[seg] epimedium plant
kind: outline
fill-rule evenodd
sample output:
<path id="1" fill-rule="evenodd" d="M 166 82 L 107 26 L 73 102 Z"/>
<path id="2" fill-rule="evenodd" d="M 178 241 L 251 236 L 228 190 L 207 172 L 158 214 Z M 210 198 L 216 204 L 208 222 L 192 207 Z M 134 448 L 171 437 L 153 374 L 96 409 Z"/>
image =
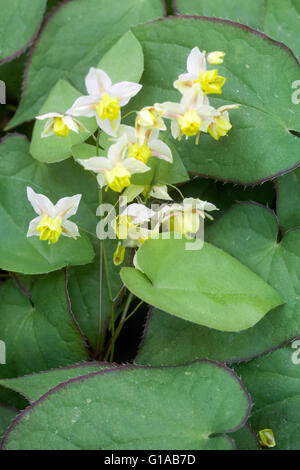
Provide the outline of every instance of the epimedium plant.
<path id="1" fill-rule="evenodd" d="M 299 163 L 298 110 L 291 102 L 291 85 L 299 77 L 299 63 L 290 50 L 267 36 L 234 22 L 204 17 L 176 17 L 152 22 L 163 14 L 162 2 L 129 0 L 118 5 L 118 31 L 112 5 L 100 0 L 71 0 L 49 15 L 34 46 L 26 72 L 22 101 L 6 130 L 36 117 L 30 141 L 20 134 L 5 135 L 0 146 L 0 266 L 6 279 L 0 290 L 0 339 L 5 343 L 7 362 L 0 367 L 0 433 L 4 434 L 1 449 L 257 449 L 263 447 L 295 448 L 299 441 L 294 435 L 290 442 L 279 427 L 284 406 L 273 397 L 265 402 L 256 386 L 256 367 L 271 370 L 278 354 L 282 376 L 289 346 L 266 358 L 262 357 L 236 367 L 227 365 L 247 361 L 279 347 L 299 334 L 298 241 L 296 204 L 289 204 L 289 188 L 297 194 L 297 171 L 279 178 L 277 188 L 277 213 L 252 202 L 232 206 L 233 196 L 215 184 L 209 198 L 202 176 L 245 185 L 269 180 L 293 170 Z M 119 343 L 125 327 L 142 311 L 148 312 L 143 338 L 133 364 L 117 363 Z M 250 25 L 261 16 L 258 4 L 247 16 Z M 279 395 L 282 402 L 295 392 L 291 384 Z M 42 12 L 32 4 L 31 12 L 38 26 Z M 72 53 L 62 55 L 61 36 Z M 24 33 L 23 43 L 28 44 L 33 24 Z M 278 79 L 274 94 L 267 94 L 276 75 Z M 5 52 L 10 60 L 15 51 L 11 47 Z M 264 374 L 260 383 L 267 389 L 267 380 Z M 269 192 L 258 197 L 269 201 Z M 175 8 L 185 8 L 179 0 Z M 176 412 L 176 423 L 169 419 Z M 272 406 L 279 417 L 274 420 Z"/>

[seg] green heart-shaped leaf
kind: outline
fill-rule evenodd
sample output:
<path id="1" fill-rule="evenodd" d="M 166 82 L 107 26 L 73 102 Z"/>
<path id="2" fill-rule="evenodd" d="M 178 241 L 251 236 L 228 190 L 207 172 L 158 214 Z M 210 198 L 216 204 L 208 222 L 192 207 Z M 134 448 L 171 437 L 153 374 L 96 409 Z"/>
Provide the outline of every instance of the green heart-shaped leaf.
<path id="1" fill-rule="evenodd" d="M 128 31 L 120 38 L 102 58 L 97 66 L 97 68 L 103 69 L 109 76 L 113 83 L 124 81 L 131 81 L 137 83 L 139 82 L 144 70 L 144 59 L 142 47 L 136 37 L 132 33 L 131 31 Z"/>
<path id="2" fill-rule="evenodd" d="M 291 338 L 297 336 L 300 331 L 300 288 L 298 280 L 300 276 L 300 230 L 295 230 L 287 232 L 281 241 L 277 242 L 278 230 L 278 223 L 273 213 L 265 208 L 249 203 L 236 206 L 206 230 L 206 239 L 234 256 L 259 275 L 279 292 L 285 301 L 284 305 L 275 309 L 252 328 L 238 333 L 224 333 L 193 325 L 178 319 L 171 319 L 167 313 L 156 311 L 152 315 L 146 331 L 146 338 L 137 362 L 156 365 L 165 364 L 175 364 L 198 358 L 207 358 L 229 362 L 247 360 L 277 347 Z"/>
<path id="3" fill-rule="evenodd" d="M 4 438 L 2 446 L 6 449 L 101 449 L 105 450 L 136 449 L 208 449 L 232 449 L 234 444 L 226 432 L 232 432 L 240 428 L 247 420 L 251 406 L 249 397 L 238 378 L 231 370 L 216 363 L 204 361 L 183 366 L 168 368 L 146 368 L 134 366 L 122 367 L 96 373 L 73 379 L 51 390 L 20 415 Z M 222 408 L 222 413 L 215 414 Z M 47 426 L 43 425 L 46 418 Z"/>
<path id="4" fill-rule="evenodd" d="M 143 300 L 176 316 L 197 324 L 224 331 L 239 331 L 249 328 L 254 325 L 270 310 L 283 302 L 279 294 L 261 279 L 238 261 L 223 251 L 205 242 L 202 249 L 194 250 L 186 249 L 187 239 L 175 240 L 153 240 L 149 239 L 143 244 L 136 254 L 136 258 L 139 269 L 129 268 L 122 268 L 121 277 L 128 289 Z"/>

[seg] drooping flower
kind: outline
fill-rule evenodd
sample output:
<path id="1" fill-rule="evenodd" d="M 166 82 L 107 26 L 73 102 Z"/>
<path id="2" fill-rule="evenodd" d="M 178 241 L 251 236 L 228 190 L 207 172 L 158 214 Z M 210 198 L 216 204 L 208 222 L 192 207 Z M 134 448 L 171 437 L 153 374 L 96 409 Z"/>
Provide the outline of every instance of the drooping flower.
<path id="1" fill-rule="evenodd" d="M 222 88 L 226 80 L 226 78 L 219 75 L 217 69 L 207 70 L 207 63 L 205 51 L 201 52 L 198 47 L 194 47 L 190 53 L 187 60 L 187 73 L 180 75 L 178 79 L 174 83 L 174 87 L 178 89 L 183 95 L 187 88 L 191 88 L 196 84 L 200 84 L 202 92 L 206 94 L 222 94 Z M 216 51 L 208 55 L 211 64 L 222 63 L 225 53 Z"/>
<path id="2" fill-rule="evenodd" d="M 137 113 L 136 121 L 135 122 L 135 126 L 139 135 L 141 135 L 146 132 L 153 129 L 157 129 L 160 131 L 166 130 L 166 126 L 163 119 L 161 110 L 157 109 L 155 106 L 151 106 L 145 107 Z"/>
<path id="3" fill-rule="evenodd" d="M 230 123 L 228 110 L 233 109 L 235 109 L 239 107 L 239 105 L 224 105 L 226 106 L 219 107 L 218 110 L 220 114 L 220 115 L 215 117 L 208 127 L 208 131 L 211 136 L 216 140 L 220 140 L 220 137 L 226 136 L 231 129 L 232 128 L 232 124 Z"/>
<path id="4" fill-rule="evenodd" d="M 38 216 L 30 222 L 28 230 L 27 237 L 35 236 L 39 236 L 40 240 L 48 240 L 48 243 L 57 243 L 61 235 L 68 237 L 77 238 L 80 234 L 76 224 L 67 219 L 73 215 L 76 214 L 82 195 L 80 194 L 70 197 L 65 197 L 59 200 L 55 205 L 44 195 L 36 193 L 31 187 L 27 187 L 27 195 L 28 199 Z"/>
<path id="5" fill-rule="evenodd" d="M 124 188 L 129 186 L 131 175 L 137 173 L 143 173 L 151 169 L 140 161 L 134 158 L 126 158 L 127 148 L 128 143 L 126 135 L 122 135 L 114 144 L 110 146 L 107 157 L 94 157 L 87 159 L 81 159 L 77 160 L 85 169 L 97 173 L 97 179 L 101 188 L 106 186 L 117 192 L 121 192 Z"/>
<path id="6" fill-rule="evenodd" d="M 51 112 L 40 116 L 36 116 L 36 119 L 43 120 L 47 119 L 41 137 L 43 138 L 55 135 L 63 137 L 67 137 L 71 131 L 78 133 L 80 130 L 84 132 L 89 132 L 86 128 L 79 120 L 75 119 L 71 116 L 62 114 L 55 112 Z"/>
<path id="7" fill-rule="evenodd" d="M 88 96 L 79 97 L 67 112 L 73 116 L 78 116 L 95 117 L 100 128 L 109 135 L 116 137 L 118 128 L 121 120 L 121 113 L 120 108 L 126 105 L 130 100 L 134 96 L 141 90 L 142 85 L 136 83 L 125 81 L 112 85 L 112 82 L 108 75 L 101 69 L 96 69 L 92 67 L 85 79 L 86 88 L 88 92 Z"/>
<path id="8" fill-rule="evenodd" d="M 218 210 L 214 204 L 194 198 L 185 198 L 181 204 L 176 203 L 171 205 L 162 207 L 158 213 L 159 224 L 166 225 L 169 231 L 179 233 L 183 235 L 194 234 L 198 232 L 200 225 L 200 217 L 203 219 L 208 218 L 213 219 L 211 215 L 206 212 Z"/>
<path id="9" fill-rule="evenodd" d="M 142 204 L 133 203 L 126 208 L 120 215 L 116 217 L 112 224 L 114 230 L 119 240 L 124 240 L 123 245 L 132 247 L 139 246 L 147 239 L 154 235 L 154 231 L 148 228 L 148 223 L 155 214 L 155 212 Z"/>
<path id="10" fill-rule="evenodd" d="M 150 157 L 156 157 L 166 161 L 171 164 L 173 161 L 171 149 L 163 141 L 158 139 L 159 131 L 156 129 L 148 130 L 148 132 L 140 134 L 136 128 L 129 126 L 125 125 L 121 125 L 119 129 L 119 135 L 126 135 L 128 143 L 128 158 L 134 158 L 146 164 Z"/>
<path id="11" fill-rule="evenodd" d="M 220 112 L 208 104 L 208 100 L 202 95 L 199 85 L 186 90 L 185 94 L 182 97 L 180 103 L 167 102 L 154 105 L 162 111 L 164 117 L 171 120 L 171 130 L 173 138 L 181 138 L 183 134 L 187 138 L 191 136 L 199 136 L 201 132 L 207 132 L 210 124 L 214 118 L 220 115 Z"/>

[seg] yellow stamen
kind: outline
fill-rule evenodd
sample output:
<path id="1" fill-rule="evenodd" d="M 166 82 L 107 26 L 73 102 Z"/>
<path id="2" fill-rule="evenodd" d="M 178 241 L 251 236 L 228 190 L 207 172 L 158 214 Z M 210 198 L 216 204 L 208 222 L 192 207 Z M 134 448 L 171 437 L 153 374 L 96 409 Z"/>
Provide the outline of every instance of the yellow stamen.
<path id="1" fill-rule="evenodd" d="M 271 430 L 273 429 L 264 429 L 259 431 L 259 435 L 262 445 L 266 447 L 275 447 L 276 443 L 273 431 Z"/>
<path id="2" fill-rule="evenodd" d="M 120 107 L 119 103 L 117 99 L 108 95 L 109 94 L 103 94 L 102 98 L 100 103 L 96 105 L 96 109 L 97 113 L 101 120 L 102 119 L 117 120 L 119 116 L 120 112 Z"/>
<path id="3" fill-rule="evenodd" d="M 57 135 L 62 137 L 66 137 L 69 135 L 70 131 L 70 130 L 66 124 L 64 123 L 62 118 L 60 117 L 54 117 L 53 132 Z"/>
<path id="4" fill-rule="evenodd" d="M 222 115 L 214 120 L 216 121 L 212 123 L 211 123 L 208 129 L 209 134 L 216 140 L 220 140 L 220 137 L 226 136 L 229 131 L 232 127 L 232 126 L 229 120 L 223 115 Z"/>
<path id="5" fill-rule="evenodd" d="M 58 217 L 54 218 L 54 219 L 47 215 L 44 215 L 37 227 L 37 229 L 40 233 L 40 240 L 48 240 L 48 243 L 57 243 L 59 239 L 62 232 L 61 222 L 61 218 Z"/>
<path id="6" fill-rule="evenodd" d="M 110 188 L 116 192 L 121 192 L 124 188 L 129 186 L 130 184 L 131 173 L 121 164 L 117 164 L 112 170 L 106 172 L 105 174 L 109 189 Z"/>
<path id="7" fill-rule="evenodd" d="M 202 120 L 195 110 L 188 110 L 183 116 L 179 116 L 178 118 L 178 122 L 182 133 L 187 136 L 193 136 L 198 134 L 199 133 Z"/>
<path id="8" fill-rule="evenodd" d="M 118 243 L 118 245 L 114 253 L 113 257 L 113 261 L 116 266 L 117 266 L 123 263 L 125 254 L 125 247 L 122 246 L 121 243 Z"/>
<path id="9" fill-rule="evenodd" d="M 129 146 L 128 153 L 128 157 L 130 158 L 134 158 L 144 163 L 145 164 L 147 163 L 151 155 L 151 151 L 147 144 L 139 145 L 139 143 L 135 143 L 135 144 L 130 143 Z"/>
<path id="10" fill-rule="evenodd" d="M 199 77 L 195 82 L 196 83 L 200 83 L 202 90 L 206 93 L 221 94 L 222 92 L 222 87 L 224 84 L 226 80 L 226 78 L 218 75 L 218 71 L 219 70 L 216 69 L 212 70 L 200 72 Z"/>

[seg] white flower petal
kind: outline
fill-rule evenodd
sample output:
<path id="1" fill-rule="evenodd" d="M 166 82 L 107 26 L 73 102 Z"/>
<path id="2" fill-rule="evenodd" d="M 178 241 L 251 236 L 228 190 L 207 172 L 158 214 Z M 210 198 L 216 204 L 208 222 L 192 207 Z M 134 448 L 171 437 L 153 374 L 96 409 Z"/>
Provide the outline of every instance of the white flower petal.
<path id="1" fill-rule="evenodd" d="M 137 224 L 145 222 L 155 215 L 155 212 L 145 206 L 146 205 L 141 204 L 137 204 L 136 203 L 129 205 L 121 214 L 121 216 L 129 216 L 133 221 L 133 223 Z"/>
<path id="2" fill-rule="evenodd" d="M 43 131 L 41 135 L 42 138 L 44 138 L 48 137 L 52 135 L 55 135 L 53 131 L 53 126 L 54 122 L 53 118 L 49 118 L 44 127 Z"/>
<path id="3" fill-rule="evenodd" d="M 70 116 L 64 116 L 62 119 L 62 120 L 67 127 L 74 132 L 78 133 L 79 131 L 79 129 L 77 124 L 75 120 Z"/>
<path id="4" fill-rule="evenodd" d="M 41 120 L 57 117 L 61 117 L 62 119 L 63 115 L 62 114 L 55 112 L 51 112 L 43 115 L 36 116 L 36 119 Z"/>
<path id="5" fill-rule="evenodd" d="M 113 121 L 112 120 L 104 119 L 104 120 L 99 118 L 98 114 L 96 114 L 96 120 L 100 129 L 101 129 L 107 134 L 113 137 L 117 137 L 118 131 L 120 125 L 121 119 L 121 115 L 119 115 L 118 119 Z"/>
<path id="6" fill-rule="evenodd" d="M 152 152 L 152 155 L 171 163 L 173 162 L 173 159 L 171 150 L 168 146 L 167 144 L 160 140 L 153 140 L 150 142 L 149 140 L 149 147 Z"/>
<path id="7" fill-rule="evenodd" d="M 127 147 L 128 141 L 127 142 L 127 137 L 124 133 L 122 136 L 118 138 L 116 142 L 109 147 L 108 152 L 108 159 L 113 167 L 114 166 L 117 165 L 116 164 L 121 162 L 125 155 L 125 151 Z"/>
<path id="8" fill-rule="evenodd" d="M 35 192 L 31 187 L 27 187 L 27 197 L 33 208 L 38 215 L 42 215 L 46 214 L 52 217 L 54 211 L 54 207 L 51 201 L 45 195 L 36 193 Z"/>
<path id="9" fill-rule="evenodd" d="M 184 109 L 180 103 L 169 102 L 165 102 L 163 103 L 159 103 L 155 104 L 155 107 L 159 110 L 163 112 L 164 117 L 168 118 L 172 118 L 176 115 L 184 113 Z"/>
<path id="10" fill-rule="evenodd" d="M 72 106 L 66 113 L 67 114 L 74 116 L 79 116 L 92 117 L 96 115 L 95 105 L 99 104 L 99 100 L 100 99 L 95 96 L 81 96 L 74 102 Z"/>
<path id="11" fill-rule="evenodd" d="M 180 127 L 178 123 L 174 118 L 171 122 L 171 130 L 172 136 L 175 140 L 176 139 L 180 136 Z"/>
<path id="12" fill-rule="evenodd" d="M 108 170 L 111 170 L 113 166 L 107 157 L 99 157 L 95 156 L 88 159 L 78 159 L 77 162 L 81 165 L 87 170 L 94 171 L 92 172 L 99 173 L 103 173 Z"/>
<path id="13" fill-rule="evenodd" d="M 79 230 L 77 225 L 75 223 L 68 220 L 63 220 L 62 223 L 62 235 L 69 237 L 75 238 L 80 236 Z"/>
<path id="14" fill-rule="evenodd" d="M 110 95 L 117 98 L 119 102 L 120 106 L 124 106 L 129 102 L 131 98 L 137 94 L 141 89 L 142 85 L 132 82 L 125 81 L 116 84 L 112 86 L 110 91 Z"/>
<path id="15" fill-rule="evenodd" d="M 167 186 L 165 185 L 157 185 L 153 187 L 150 193 L 151 196 L 158 199 L 167 200 L 172 200 L 171 196 L 168 193 Z"/>
<path id="16" fill-rule="evenodd" d="M 149 167 L 140 161 L 134 158 L 126 158 L 123 162 L 124 166 L 129 172 L 133 174 L 136 173 L 143 173 L 149 171 L 150 169 Z"/>
<path id="17" fill-rule="evenodd" d="M 55 206 L 54 209 L 55 215 L 56 217 L 60 217 L 64 220 L 65 220 L 75 214 L 76 214 L 82 195 L 78 194 L 71 197 L 65 197 L 59 200 Z"/>
<path id="18" fill-rule="evenodd" d="M 126 136 L 128 142 L 132 143 L 136 143 L 138 140 L 138 138 L 136 130 L 134 127 L 122 124 L 121 124 L 118 130 L 118 136 L 120 137 L 124 135 Z"/>
<path id="19" fill-rule="evenodd" d="M 110 89 L 112 84 L 111 80 L 107 74 L 102 70 L 91 67 L 88 74 L 85 79 L 86 88 L 90 96 L 91 95 L 101 97 L 103 94 L 108 93 Z"/>
<path id="20" fill-rule="evenodd" d="M 107 185 L 107 182 L 105 177 L 104 174 L 100 173 L 97 176 L 97 180 L 100 187 L 101 188 L 102 188 Z"/>
<path id="21" fill-rule="evenodd" d="M 206 62 L 205 53 L 200 52 L 199 47 L 194 47 L 196 48 L 193 48 L 188 57 L 187 62 L 187 71 L 192 74 L 196 76 L 198 76 L 201 71 L 205 71 L 206 69 Z"/>
<path id="22" fill-rule="evenodd" d="M 37 216 L 39 217 L 34 218 L 29 224 L 27 235 L 27 237 L 36 236 L 40 236 L 40 234 L 37 229 L 37 227 L 39 223 L 42 218 L 42 216 Z"/>

